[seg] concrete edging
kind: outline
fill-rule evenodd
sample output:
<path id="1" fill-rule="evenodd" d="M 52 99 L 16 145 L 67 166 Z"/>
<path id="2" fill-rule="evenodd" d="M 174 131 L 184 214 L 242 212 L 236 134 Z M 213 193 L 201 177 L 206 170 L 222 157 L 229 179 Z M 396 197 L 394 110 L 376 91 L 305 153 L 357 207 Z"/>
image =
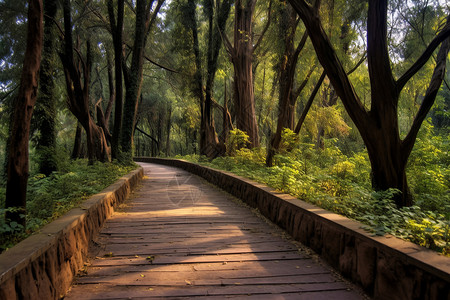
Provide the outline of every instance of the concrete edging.
<path id="1" fill-rule="evenodd" d="M 70 286 L 75 275 L 83 268 L 88 251 L 89 242 L 100 229 L 107 218 L 114 212 L 114 208 L 128 197 L 131 191 L 143 177 L 143 168 L 138 168 L 120 179 L 99 193 L 85 200 L 78 208 L 74 208 L 64 215 L 41 229 L 38 233 L 34 234 L 0 255 L 0 299 L 58 299 L 64 296 Z"/>
<path id="2" fill-rule="evenodd" d="M 230 173 L 202 166 L 182 160 L 155 158 L 135 158 L 136 161 L 162 164 L 180 168 L 199 176 L 216 185 L 236 197 L 241 199 L 252 207 L 258 208 L 261 213 L 285 230 L 297 240 L 315 251 L 334 268 L 343 275 L 362 287 L 370 295 L 377 299 L 450 299 L 450 259 L 430 250 L 392 236 L 374 236 L 361 229 L 362 224 L 305 202 L 286 194 L 280 193 L 266 186 Z"/>

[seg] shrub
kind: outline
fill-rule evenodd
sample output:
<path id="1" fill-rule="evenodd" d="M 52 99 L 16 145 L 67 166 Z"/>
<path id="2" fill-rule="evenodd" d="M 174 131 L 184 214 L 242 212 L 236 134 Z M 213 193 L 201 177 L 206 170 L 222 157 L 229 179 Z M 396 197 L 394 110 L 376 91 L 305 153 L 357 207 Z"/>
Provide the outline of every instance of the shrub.
<path id="1" fill-rule="evenodd" d="M 65 165 L 67 169 L 58 172 L 54 172 L 48 177 L 42 174 L 35 174 L 30 177 L 28 182 L 27 199 L 27 228 L 22 228 L 16 224 L 7 222 L 4 217 L 5 210 L 0 210 L 0 251 L 8 248 L 49 222 L 60 216 L 72 208 L 77 206 L 85 199 L 91 195 L 100 191 L 115 181 L 120 177 L 137 167 L 134 163 L 131 165 L 124 165 L 113 163 L 102 163 L 98 162 L 91 166 L 88 165 L 87 160 L 77 160 Z M 4 205 L 4 189 L 0 189 L 0 202 Z"/>

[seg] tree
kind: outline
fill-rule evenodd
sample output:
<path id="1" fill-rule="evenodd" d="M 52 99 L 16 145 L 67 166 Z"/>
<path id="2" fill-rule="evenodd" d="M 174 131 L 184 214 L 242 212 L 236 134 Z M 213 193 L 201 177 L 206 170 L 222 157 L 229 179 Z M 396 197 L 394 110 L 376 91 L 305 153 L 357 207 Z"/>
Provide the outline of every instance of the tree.
<path id="1" fill-rule="evenodd" d="M 27 43 L 20 84 L 18 95 L 14 105 L 14 111 L 9 148 L 7 170 L 6 202 L 5 203 L 6 208 L 16 208 L 15 210 L 7 213 L 5 218 L 26 226 L 26 219 L 20 216 L 26 212 L 26 194 L 29 171 L 28 154 L 29 136 L 31 119 L 37 96 L 38 82 L 38 77 L 41 59 L 41 55 L 43 39 L 43 6 L 41 0 L 30 0 L 28 7 L 28 22 Z"/>
<path id="2" fill-rule="evenodd" d="M 318 57 L 337 93 L 358 130 L 367 148 L 372 168 L 372 185 L 375 190 L 386 190 L 390 188 L 398 189 L 401 193 L 396 196 L 396 203 L 399 207 L 412 205 L 412 198 L 408 187 L 405 170 L 407 161 L 415 142 L 416 137 L 422 123 L 434 102 L 444 76 L 447 56 L 449 50 L 450 22 L 446 24 L 431 42 L 423 53 L 417 60 L 399 79 L 395 79 L 391 69 L 387 40 L 387 16 L 388 0 L 370 0 L 367 24 L 367 52 L 371 90 L 371 108 L 367 110 L 356 93 L 322 25 L 319 15 L 319 9 L 320 1 L 316 1 L 313 6 L 302 0 L 289 0 L 305 24 Z M 398 102 L 401 91 L 407 82 L 424 66 L 435 50 L 442 43 L 437 57 L 436 65 L 427 90 L 419 110 L 409 131 L 405 138 L 401 139 L 398 128 Z"/>
<path id="3" fill-rule="evenodd" d="M 147 38 L 153 24 L 155 23 L 157 15 L 164 1 L 165 0 L 158 0 L 154 8 L 153 7 L 154 0 L 151 0 L 148 4 L 146 0 L 137 0 L 135 9 L 136 17 L 134 41 L 132 52 L 131 64 L 129 68 L 124 64 L 123 66 L 126 90 L 122 120 L 121 138 L 120 139 L 121 150 L 130 158 L 132 154 L 133 134 L 136 122 L 136 115 L 138 107 L 138 99 L 141 93 L 145 47 Z"/>
<path id="4" fill-rule="evenodd" d="M 212 109 L 213 105 L 213 89 L 215 74 L 217 70 L 217 63 L 219 54 L 222 44 L 222 40 L 219 33 L 224 31 L 229 14 L 232 2 L 231 0 L 218 1 L 216 5 L 216 20 L 214 17 L 214 7 L 211 1 L 205 0 L 204 3 L 204 9 L 208 20 L 207 51 L 207 65 L 205 93 L 205 101 L 202 116 L 203 116 L 200 140 L 200 146 L 201 154 L 204 154 L 210 157 L 213 157 L 224 153 L 224 145 L 219 145 L 219 143 L 215 129 Z"/>
<path id="5" fill-rule="evenodd" d="M 266 159 L 266 166 L 272 166 L 273 158 L 275 151 L 279 149 L 283 129 L 288 128 L 293 129 L 295 104 L 298 97 L 308 81 L 314 68 L 306 75 L 305 79 L 298 88 L 294 90 L 294 84 L 297 62 L 300 54 L 306 43 L 308 37 L 306 31 L 303 35 L 301 40 L 295 48 L 294 41 L 298 23 L 297 16 L 291 5 L 286 4 L 281 7 L 279 28 L 282 35 L 283 33 L 283 49 L 279 64 L 279 112 L 277 124 L 277 128 L 271 139 Z"/>
<path id="6" fill-rule="evenodd" d="M 203 70 L 202 55 L 200 47 L 199 34 L 196 10 L 196 1 L 190 0 L 181 9 L 182 21 L 184 25 L 190 32 L 192 36 L 192 49 L 195 59 L 195 71 L 192 85 L 192 92 L 199 100 L 201 117 L 200 128 L 200 154 L 213 158 L 224 153 L 224 145 L 219 143 L 214 123 L 213 106 L 213 94 L 214 80 L 218 65 L 218 59 L 222 43 L 220 32 L 224 31 L 230 10 L 232 2 L 228 0 L 218 1 L 215 6 L 208 0 L 204 1 L 203 5 L 203 9 L 208 22 L 208 30 L 206 36 L 206 71 Z"/>
<path id="7" fill-rule="evenodd" d="M 38 164 L 39 172 L 47 176 L 57 170 L 56 149 L 56 135 L 55 126 L 56 121 L 55 117 L 56 115 L 55 82 L 55 70 L 56 50 L 55 46 L 56 32 L 56 25 L 54 21 L 57 11 L 57 3 L 54 1 L 44 0 L 44 39 L 42 53 L 42 59 L 39 77 L 39 93 L 33 117 L 35 121 L 35 126 L 39 133 L 36 144 L 36 150 L 39 157 Z"/>
<path id="8" fill-rule="evenodd" d="M 118 0 L 117 9 L 117 22 L 114 13 L 113 0 L 108 0 L 107 7 L 108 5 L 108 13 L 110 22 L 111 32 L 113 39 L 114 50 L 115 82 L 115 100 L 114 123 L 111 145 L 112 158 L 117 158 L 119 150 L 119 140 L 122 123 L 123 101 L 122 65 L 123 57 L 123 40 L 122 38 L 123 34 L 124 12 L 124 0 Z"/>
<path id="9" fill-rule="evenodd" d="M 253 79 L 253 54 L 259 46 L 265 33 L 270 25 L 270 15 L 272 2 L 270 2 L 268 10 L 268 20 L 258 40 L 253 45 L 253 16 L 256 4 L 256 0 L 236 0 L 235 7 L 234 40 L 232 45 L 225 36 L 226 45 L 232 61 L 234 69 L 234 102 L 236 122 L 236 127 L 248 134 L 250 143 L 252 147 L 258 147 L 260 143 L 258 132 L 258 125 L 256 119 Z"/>
<path id="10" fill-rule="evenodd" d="M 91 164 L 96 160 L 104 162 L 110 159 L 110 150 L 106 140 L 105 134 L 102 128 L 96 124 L 90 113 L 90 82 L 92 58 L 91 55 L 91 46 L 89 41 L 86 42 L 86 57 L 82 58 L 79 42 L 76 49 L 78 61 L 74 60 L 74 48 L 72 34 L 72 28 L 70 0 L 65 0 L 63 5 L 64 17 L 64 53 L 60 53 L 60 57 L 64 68 L 69 109 L 75 116 L 86 131 L 86 139 L 89 162 Z"/>

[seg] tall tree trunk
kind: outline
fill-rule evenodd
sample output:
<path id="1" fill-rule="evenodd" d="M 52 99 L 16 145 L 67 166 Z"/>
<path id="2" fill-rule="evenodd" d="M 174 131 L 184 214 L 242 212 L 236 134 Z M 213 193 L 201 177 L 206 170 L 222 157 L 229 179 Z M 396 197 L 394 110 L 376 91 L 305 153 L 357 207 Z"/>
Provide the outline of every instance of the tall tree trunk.
<path id="1" fill-rule="evenodd" d="M 163 3 L 164 0 L 158 0 L 157 4 L 152 13 L 150 13 L 153 6 L 153 0 L 149 3 L 145 0 L 136 0 L 136 17 L 135 30 L 132 59 L 130 68 L 125 72 L 127 73 L 125 82 L 126 88 L 122 122 L 121 135 L 120 141 L 121 149 L 130 160 L 132 156 L 133 134 L 136 122 L 137 109 L 139 104 L 138 99 L 141 95 L 142 79 L 144 59 L 144 52 L 146 43 L 146 39 L 152 24 L 156 21 L 156 16 Z"/>
<path id="2" fill-rule="evenodd" d="M 43 40 L 43 6 L 41 0 L 30 0 L 28 6 L 27 43 L 20 84 L 19 92 L 14 104 L 14 111 L 12 127 L 9 147 L 7 171 L 6 197 L 5 204 L 5 208 L 17 208 L 12 212 L 7 212 L 6 218 L 9 221 L 18 223 L 26 227 L 26 219 L 20 216 L 26 213 L 26 198 L 27 184 L 29 173 L 29 151 L 28 153 L 30 125 L 34 106 L 37 98 L 38 80 Z"/>
<path id="3" fill-rule="evenodd" d="M 141 88 L 143 67 L 143 60 L 146 31 L 146 24 L 149 13 L 147 9 L 146 0 L 137 0 L 136 9 L 136 19 L 134 41 L 131 66 L 128 74 L 128 79 L 126 82 L 126 88 L 124 108 L 122 121 L 121 138 L 121 148 L 131 159 L 132 153 L 133 130 L 136 116 L 136 109 Z"/>
<path id="4" fill-rule="evenodd" d="M 172 125 L 171 118 L 172 112 L 172 108 L 173 107 L 169 106 L 167 115 L 166 132 L 166 155 L 168 158 L 171 154 L 170 139 L 170 134 Z"/>
<path id="5" fill-rule="evenodd" d="M 183 17 L 183 21 L 192 34 L 193 44 L 192 44 L 195 62 L 195 70 L 192 87 L 193 93 L 199 99 L 200 113 L 200 155 L 209 155 L 210 145 L 214 148 L 216 144 L 214 138 L 215 132 L 215 128 L 207 125 L 208 121 L 206 115 L 205 102 L 206 104 L 205 94 L 203 90 L 203 82 L 201 57 L 198 34 L 197 24 L 196 3 L 194 0 L 188 0 L 186 5 L 183 9 L 184 13 Z M 209 114 L 211 114 L 211 109 L 209 109 Z"/>
<path id="6" fill-rule="evenodd" d="M 109 98 L 104 115 L 105 121 L 107 128 L 111 128 L 109 126 L 110 122 L 110 118 L 115 100 L 116 96 L 116 92 L 114 84 L 113 67 L 113 63 L 110 56 L 109 51 L 107 51 L 107 68 L 108 78 Z"/>
<path id="7" fill-rule="evenodd" d="M 33 116 L 33 119 L 36 123 L 36 127 L 40 133 L 37 140 L 36 147 L 36 151 L 39 158 L 38 163 L 38 168 L 39 172 L 48 176 L 53 172 L 57 170 L 56 145 L 56 133 L 55 129 L 56 119 L 56 102 L 54 94 L 55 82 L 54 74 L 56 53 L 55 49 L 56 27 L 54 21 L 57 11 L 57 5 L 56 1 L 48 0 L 44 0 L 44 36 L 41 65 L 39 77 L 39 93 L 38 98 Z"/>
<path id="8" fill-rule="evenodd" d="M 213 99 L 213 87 L 215 75 L 217 68 L 217 64 L 218 58 L 222 44 L 222 40 L 219 33 L 224 31 L 231 7 L 232 1 L 228 0 L 225 0 L 217 4 L 217 20 L 214 19 L 214 7 L 211 2 L 205 1 L 205 10 L 208 17 L 208 22 L 209 26 L 208 33 L 207 62 L 207 73 L 205 92 L 205 98 L 204 131 L 203 137 L 206 141 L 200 142 L 206 146 L 202 152 L 209 157 L 214 157 L 224 154 L 224 145 L 219 145 L 219 141 L 216 132 L 212 107 Z"/>
<path id="9" fill-rule="evenodd" d="M 79 64 L 74 61 L 70 0 L 65 0 L 63 5 L 64 15 L 64 23 L 65 35 L 64 39 L 65 45 L 65 54 L 59 54 L 64 68 L 68 98 L 68 103 L 69 109 L 74 115 L 86 131 L 86 140 L 89 163 L 92 164 L 96 160 L 104 162 L 110 160 L 110 150 L 107 144 L 105 135 L 102 128 L 96 125 L 90 113 L 89 89 L 91 69 L 91 53 L 89 40 L 87 43 L 86 59 Z M 80 54 L 77 59 L 82 60 Z M 80 65 L 84 66 L 81 69 Z M 80 77 L 83 76 L 83 81 Z"/>
<path id="10" fill-rule="evenodd" d="M 252 27 L 253 15 L 256 3 L 256 0 L 237 0 L 235 4 L 235 16 L 234 39 L 234 44 L 232 54 L 232 60 L 234 68 L 234 103 L 236 118 L 236 127 L 241 130 L 246 132 L 249 137 L 251 147 L 259 147 L 258 125 L 256 121 L 254 92 L 253 85 L 253 76 L 252 61 L 253 63 Z"/>
<path id="11" fill-rule="evenodd" d="M 123 101 L 122 66 L 123 55 L 122 42 L 123 31 L 124 9 L 124 0 L 118 0 L 117 21 L 115 21 L 113 4 L 113 0 L 108 0 L 108 11 L 110 22 L 111 30 L 113 38 L 114 50 L 115 78 L 115 93 L 114 124 L 111 142 L 111 146 L 112 158 L 117 159 L 119 150 L 119 145 L 120 133 L 122 125 Z"/>
<path id="12" fill-rule="evenodd" d="M 284 128 L 288 128 L 293 129 L 293 123 L 295 104 L 299 93 L 294 93 L 293 89 L 295 76 L 296 67 L 299 55 L 305 44 L 307 39 L 307 33 L 305 32 L 297 48 L 294 48 L 294 41 L 296 30 L 298 24 L 297 19 L 297 15 L 290 4 L 281 9 L 281 14 L 279 28 L 281 33 L 284 33 L 283 47 L 284 49 L 280 56 L 279 83 L 280 90 L 279 97 L 279 112 L 277 124 L 277 128 L 271 139 L 266 158 L 266 165 L 270 167 L 273 165 L 273 157 L 280 146 L 282 132 Z M 301 90 L 305 87 L 309 78 L 309 74 L 301 86 Z"/>
<path id="13" fill-rule="evenodd" d="M 445 73 L 445 64 L 449 49 L 450 23 L 450 16 L 447 20 L 447 24 L 431 42 L 423 53 L 417 60 L 398 80 L 394 79 L 390 66 L 390 61 L 387 43 L 387 0 L 369 0 L 369 7 L 367 25 L 367 52 L 371 90 L 371 108 L 368 112 L 357 95 L 331 43 L 324 30 L 320 20 L 318 7 L 319 1 L 313 7 L 303 0 L 289 0 L 302 19 L 308 31 L 320 62 L 343 104 L 359 131 L 367 148 L 372 168 L 372 184 L 374 189 L 383 190 L 394 188 L 402 191 L 395 200 L 398 207 L 412 205 L 412 200 L 406 180 L 405 166 L 416 139 L 417 133 L 422 123 L 434 102 Z M 436 65 L 427 92 L 408 134 L 402 141 L 398 129 L 398 104 L 400 93 L 407 82 L 424 66 L 435 50 L 441 44 Z"/>

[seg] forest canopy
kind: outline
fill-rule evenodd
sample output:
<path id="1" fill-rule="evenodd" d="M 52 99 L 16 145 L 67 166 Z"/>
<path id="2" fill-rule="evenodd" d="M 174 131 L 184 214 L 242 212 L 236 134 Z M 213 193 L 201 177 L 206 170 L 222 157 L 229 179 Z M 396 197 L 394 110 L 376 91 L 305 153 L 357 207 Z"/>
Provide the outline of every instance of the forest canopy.
<path id="1" fill-rule="evenodd" d="M 424 245 L 449 249 L 442 236 L 450 234 L 450 173 L 449 168 L 450 74 L 448 70 L 450 42 L 450 6 L 445 0 L 367 0 L 287 0 L 105 0 L 43 0 L 18 1 L 0 0 L 0 159 L 3 163 L 0 201 L 4 224 L 19 224 L 26 229 L 27 186 L 37 178 L 47 179 L 62 171 L 66 160 L 86 159 L 89 165 L 113 162 L 126 165 L 136 156 L 181 156 L 242 173 L 329 209 L 334 202 L 338 212 L 360 220 L 371 214 L 388 215 L 394 210 L 406 208 L 421 216 L 407 221 L 410 231 L 425 232 L 427 227 L 440 232 L 439 237 L 423 238 Z M 373 192 L 375 209 L 351 207 Z M 378 218 L 372 225 L 385 231 L 392 230 Z M 362 218 L 352 212 L 367 209 Z"/>

